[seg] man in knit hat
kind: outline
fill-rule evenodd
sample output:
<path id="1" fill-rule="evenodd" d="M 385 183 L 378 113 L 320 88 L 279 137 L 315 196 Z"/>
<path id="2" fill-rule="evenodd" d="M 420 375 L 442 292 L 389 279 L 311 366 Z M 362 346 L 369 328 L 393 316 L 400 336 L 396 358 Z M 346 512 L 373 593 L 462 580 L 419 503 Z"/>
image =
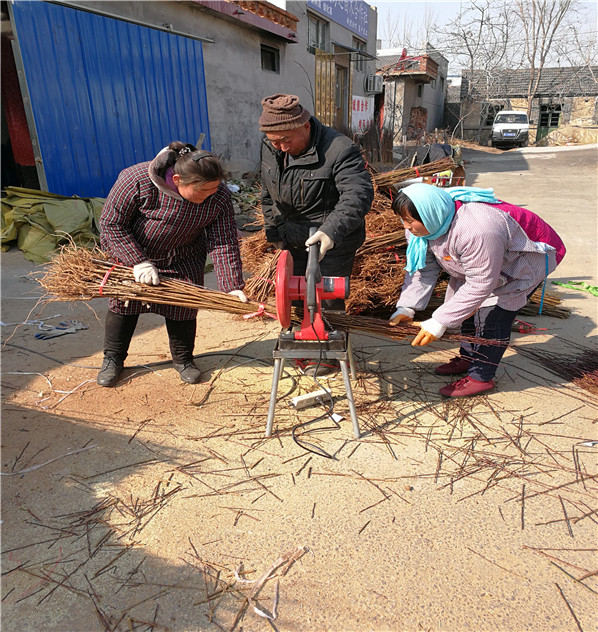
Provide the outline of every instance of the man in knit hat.
<path id="1" fill-rule="evenodd" d="M 320 242 L 320 266 L 323 276 L 350 276 L 356 252 L 365 239 L 365 217 L 370 209 L 374 193 L 370 175 L 366 169 L 359 147 L 346 136 L 323 124 L 309 113 L 294 95 L 278 94 L 262 99 L 263 112 L 259 120 L 260 130 L 265 133 L 261 156 L 262 203 L 267 241 L 290 251 L 294 262 L 294 275 L 305 274 L 307 259 L 306 246 Z M 323 302 L 323 309 L 344 309 L 344 300 L 338 299 Z M 309 229 L 316 226 L 317 231 L 310 239 Z"/>

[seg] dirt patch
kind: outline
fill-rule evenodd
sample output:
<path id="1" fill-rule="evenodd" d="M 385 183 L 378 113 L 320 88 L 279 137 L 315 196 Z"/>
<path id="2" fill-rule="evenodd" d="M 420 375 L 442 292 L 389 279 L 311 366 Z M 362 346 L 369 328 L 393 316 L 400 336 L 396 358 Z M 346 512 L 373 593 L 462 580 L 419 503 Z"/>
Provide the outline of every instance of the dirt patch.
<path id="1" fill-rule="evenodd" d="M 7 324 L 52 317 L 81 320 L 90 328 L 45 341 L 35 340 L 38 324 L 3 327 L 2 506 L 2 629 L 10 631 L 156 631 L 265 630 L 325 632 L 397 631 L 494 631 L 595 630 L 596 554 L 597 399 L 516 352 L 529 344 L 557 355 L 571 352 L 570 340 L 587 346 L 596 332 L 595 298 L 564 289 L 562 294 L 574 315 L 563 321 L 542 316 L 531 320 L 546 333 L 517 334 L 498 375 L 498 391 L 466 401 L 442 401 L 437 390 L 448 381 L 432 371 L 454 354 L 454 346 L 441 340 L 425 351 L 367 336 L 352 337 L 359 379 L 353 385 L 362 437 L 354 439 L 343 382 L 338 375 L 324 383 L 332 389 L 339 426 L 316 408 L 296 411 L 288 405 L 290 397 L 319 387 L 291 365 L 280 385 L 273 438 L 264 437 L 272 374 L 272 350 L 279 330 L 275 322 L 201 312 L 196 349 L 205 380 L 196 386 L 182 383 L 170 363 L 162 318 L 151 315 L 141 317 L 121 385 L 110 390 L 94 383 L 101 356 L 105 302 L 92 301 L 99 319 L 84 305 L 51 304 L 31 311 L 38 290 L 26 273 L 37 268 L 13 250 L 2 254 L 2 321 Z M 515 164 L 517 183 L 526 176 L 525 201 L 535 210 L 552 181 L 574 206 L 596 170 L 578 158 L 579 179 L 546 177 L 556 159 L 524 163 L 520 155 Z M 590 224 L 581 232 L 565 211 L 547 203 L 548 220 L 561 231 L 570 250 L 558 278 L 576 278 L 576 270 L 595 270 L 596 246 Z M 475 156 L 477 186 L 493 186 L 506 198 L 514 178 L 508 155 L 500 158 L 501 174 Z M 307 442 L 317 445 L 334 459 L 309 453 Z M 576 163 L 575 155 L 565 154 L 560 169 Z M 277 612 L 271 623 L 262 615 Z"/>

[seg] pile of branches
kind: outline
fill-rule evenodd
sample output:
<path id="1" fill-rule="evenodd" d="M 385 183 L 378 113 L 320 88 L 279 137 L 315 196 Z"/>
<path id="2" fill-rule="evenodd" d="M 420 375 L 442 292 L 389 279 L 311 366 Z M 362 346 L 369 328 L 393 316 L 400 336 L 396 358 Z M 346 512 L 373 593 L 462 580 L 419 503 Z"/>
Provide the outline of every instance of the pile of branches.
<path id="1" fill-rule="evenodd" d="M 414 167 L 379 174 L 372 171 L 375 193 L 371 210 L 366 217 L 366 240 L 357 252 L 350 281 L 351 293 L 346 302 L 347 314 L 387 317 L 391 314 L 400 294 L 405 274 L 406 256 L 406 239 L 400 219 L 393 212 L 391 206 L 392 187 L 408 178 L 415 177 Z M 245 291 L 248 296 L 259 303 L 273 301 L 275 290 L 274 280 L 278 255 L 272 244 L 266 242 L 264 230 L 242 239 L 241 250 L 244 271 L 250 274 Z M 570 311 L 560 305 L 560 299 L 557 295 L 545 292 L 542 314 L 558 318 L 567 318 Z M 425 317 L 443 303 L 448 276 L 441 275 L 435 288 L 427 310 L 418 316 Z M 538 315 L 541 291 L 537 289 L 528 303 L 519 313 L 526 316 Z M 455 164 L 450 157 L 416 168 L 431 174 L 449 168 L 448 163 Z M 263 225 L 263 212 L 258 207 L 255 220 Z"/>
<path id="2" fill-rule="evenodd" d="M 595 349 L 567 340 L 567 347 L 572 350 L 568 353 L 554 354 L 538 348 L 532 345 L 517 347 L 517 353 L 529 358 L 539 364 L 546 370 L 556 376 L 574 384 L 598 397 L 598 356 Z"/>
<path id="3" fill-rule="evenodd" d="M 390 200 L 376 190 L 371 212 L 366 217 L 366 240 L 356 254 L 350 282 L 351 293 L 346 302 L 346 311 L 351 314 L 374 314 L 388 312 L 396 303 L 405 274 L 406 254 L 406 244 L 405 233 L 400 220 L 392 210 Z"/>

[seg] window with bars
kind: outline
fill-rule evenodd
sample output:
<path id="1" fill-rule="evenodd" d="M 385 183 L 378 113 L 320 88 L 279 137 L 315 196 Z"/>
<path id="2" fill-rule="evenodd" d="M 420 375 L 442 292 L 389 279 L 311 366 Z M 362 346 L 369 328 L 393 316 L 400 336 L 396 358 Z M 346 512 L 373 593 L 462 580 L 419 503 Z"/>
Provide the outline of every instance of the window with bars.
<path id="1" fill-rule="evenodd" d="M 279 49 L 263 44 L 261 46 L 261 69 L 277 73 L 280 73 L 280 54 Z"/>
<path id="2" fill-rule="evenodd" d="M 308 13 L 308 51 L 314 55 L 316 49 L 328 51 L 328 30 L 329 24 L 323 20 L 320 19 L 314 15 Z"/>
<path id="3" fill-rule="evenodd" d="M 540 108 L 540 127 L 547 127 L 551 128 L 558 127 L 561 113 L 561 105 L 542 105 Z"/>

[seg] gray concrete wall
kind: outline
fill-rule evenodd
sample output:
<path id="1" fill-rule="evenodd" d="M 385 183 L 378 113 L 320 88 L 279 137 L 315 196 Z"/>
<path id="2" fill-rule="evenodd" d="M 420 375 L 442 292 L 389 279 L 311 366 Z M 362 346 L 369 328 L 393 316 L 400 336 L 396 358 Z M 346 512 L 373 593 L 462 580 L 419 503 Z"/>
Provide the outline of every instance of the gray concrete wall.
<path id="1" fill-rule="evenodd" d="M 427 131 L 432 131 L 436 128 L 440 128 L 443 126 L 444 108 L 444 91 L 440 88 L 441 80 L 440 74 L 434 87 L 428 84 L 424 84 L 423 96 L 421 105 L 427 109 L 428 115 L 426 127 Z"/>
<path id="2" fill-rule="evenodd" d="M 437 128 L 442 128 L 444 121 L 444 107 L 447 84 L 448 62 L 444 56 L 442 55 L 427 42 L 424 46 L 425 54 L 429 55 L 438 65 L 438 75 L 434 85 L 428 84 L 424 84 L 423 99 L 422 105 L 428 110 L 427 131 L 432 131 Z"/>

